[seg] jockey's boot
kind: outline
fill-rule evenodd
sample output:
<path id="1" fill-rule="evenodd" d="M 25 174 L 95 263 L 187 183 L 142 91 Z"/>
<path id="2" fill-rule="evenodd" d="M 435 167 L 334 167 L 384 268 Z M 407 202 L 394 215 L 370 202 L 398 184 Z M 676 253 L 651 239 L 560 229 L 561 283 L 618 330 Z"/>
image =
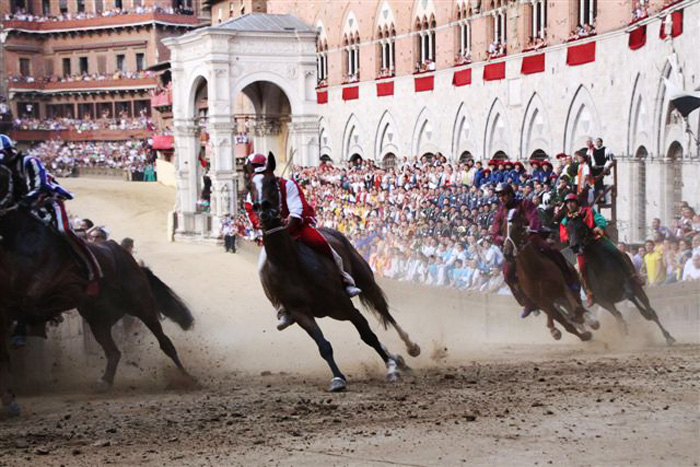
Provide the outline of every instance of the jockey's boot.
<path id="1" fill-rule="evenodd" d="M 277 315 L 278 321 L 277 328 L 280 332 L 295 323 L 295 321 L 284 308 L 280 306 L 277 311 Z"/>
<path id="2" fill-rule="evenodd" d="M 345 285 L 345 290 L 347 295 L 352 298 L 362 293 L 362 290 L 357 287 L 355 283 L 354 278 L 348 273 L 344 270 L 343 261 L 339 254 L 332 248 L 331 249 L 335 262 L 339 269 L 342 278 Z"/>

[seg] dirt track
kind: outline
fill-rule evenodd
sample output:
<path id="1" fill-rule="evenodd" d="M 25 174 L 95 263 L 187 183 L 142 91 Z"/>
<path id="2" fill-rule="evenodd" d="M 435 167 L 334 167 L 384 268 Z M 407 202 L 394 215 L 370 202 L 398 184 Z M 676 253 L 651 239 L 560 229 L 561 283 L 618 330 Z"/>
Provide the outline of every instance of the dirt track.
<path id="1" fill-rule="evenodd" d="M 331 379 L 312 342 L 298 329 L 274 332 L 274 317 L 256 281 L 254 255 L 224 255 L 214 247 L 166 243 L 165 212 L 172 207 L 172 191 L 159 186 L 95 180 L 72 180 L 65 184 L 79 196 L 70 208 L 109 226 L 115 238 L 134 236 L 140 256 L 191 304 L 198 321 L 195 331 L 185 334 L 170 325 L 167 330 L 200 384 L 198 388 L 174 389 L 171 368 L 147 336 L 141 353 L 127 349 L 113 392 L 95 395 L 90 386 L 99 374 L 99 365 L 86 367 L 78 360 L 65 362 L 53 376 L 56 384 L 21 400 L 24 417 L 0 423 L 0 465 L 94 465 L 99 464 L 246 465 L 269 464 L 294 465 L 563 465 L 698 465 L 700 458 L 700 345 L 689 344 L 668 348 L 646 340 L 622 347 L 601 341 L 582 344 L 569 339 L 555 346 L 539 326 L 531 332 L 540 344 L 499 346 L 481 344 L 466 328 L 462 339 L 438 330 L 450 327 L 449 315 L 433 310 L 429 321 L 417 310 L 403 309 L 399 321 L 424 347 L 424 355 L 411 363 L 417 369 L 396 384 L 385 384 L 379 360 L 344 323 L 321 322 L 350 381 L 349 392 L 332 396 L 322 391 Z M 397 339 L 383 332 L 379 336 L 398 351 Z"/>

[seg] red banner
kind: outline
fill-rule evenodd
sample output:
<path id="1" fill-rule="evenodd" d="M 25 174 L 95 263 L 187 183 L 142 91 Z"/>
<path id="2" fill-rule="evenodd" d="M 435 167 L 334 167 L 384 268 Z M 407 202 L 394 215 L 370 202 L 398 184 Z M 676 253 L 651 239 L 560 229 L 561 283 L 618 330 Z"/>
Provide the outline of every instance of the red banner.
<path id="1" fill-rule="evenodd" d="M 595 61 L 596 42 L 590 42 L 580 45 L 570 46 L 567 50 L 567 65 L 572 66 L 576 66 L 581 65 Z"/>
<path id="2" fill-rule="evenodd" d="M 470 85 L 472 81 L 472 72 L 471 68 L 470 68 L 454 72 L 452 84 L 455 86 L 459 86 Z"/>
<path id="3" fill-rule="evenodd" d="M 317 91 L 317 103 L 320 104 L 326 104 L 328 101 L 328 92 L 326 91 Z"/>
<path id="4" fill-rule="evenodd" d="M 342 93 L 342 99 L 345 101 L 358 99 L 359 97 L 359 86 L 353 86 L 351 87 L 347 87 L 343 88 Z"/>
<path id="5" fill-rule="evenodd" d="M 646 25 L 643 25 L 629 32 L 628 45 L 631 50 L 637 50 L 643 47 L 646 43 Z"/>
<path id="6" fill-rule="evenodd" d="M 153 135 L 152 139 L 154 140 L 152 145 L 153 149 L 158 149 L 162 150 L 173 149 L 174 145 L 174 137 L 171 135 Z"/>
<path id="7" fill-rule="evenodd" d="M 539 54 L 531 55 L 523 57 L 521 65 L 521 74 L 532 74 L 542 72 L 545 70 L 545 56 L 544 52 Z"/>
<path id="8" fill-rule="evenodd" d="M 683 10 L 681 9 L 673 12 L 671 16 L 672 16 L 672 29 L 671 36 L 676 37 L 682 34 L 683 30 Z"/>
<path id="9" fill-rule="evenodd" d="M 432 91 L 434 88 L 434 76 L 430 76 L 420 77 L 416 77 L 414 81 L 415 91 L 416 92 Z"/>
<path id="10" fill-rule="evenodd" d="M 377 96 L 379 97 L 386 96 L 390 96 L 394 94 L 394 81 L 376 82 L 377 90 Z"/>
<path id="11" fill-rule="evenodd" d="M 500 62 L 487 65 L 484 67 L 483 78 L 484 81 L 500 80 L 505 78 L 506 70 L 506 62 Z"/>

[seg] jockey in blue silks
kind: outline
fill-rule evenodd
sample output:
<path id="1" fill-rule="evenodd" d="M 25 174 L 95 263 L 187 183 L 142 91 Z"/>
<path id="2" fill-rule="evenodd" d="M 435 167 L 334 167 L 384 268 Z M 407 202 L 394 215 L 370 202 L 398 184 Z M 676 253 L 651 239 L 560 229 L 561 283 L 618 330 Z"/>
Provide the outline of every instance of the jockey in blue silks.
<path id="1" fill-rule="evenodd" d="M 98 291 L 97 281 L 102 277 L 102 272 L 98 262 L 83 240 L 72 231 L 63 201 L 73 199 L 73 195 L 61 187 L 46 170 L 43 164 L 37 157 L 20 155 L 10 137 L 0 134 L 0 163 L 8 168 L 12 174 L 14 185 L 14 196 L 20 206 L 31 210 L 33 214 L 41 220 L 47 223 L 46 215 L 51 216 L 49 222 L 65 238 L 87 267 L 88 279 L 90 283 L 87 290 L 89 295 L 96 295 Z"/>

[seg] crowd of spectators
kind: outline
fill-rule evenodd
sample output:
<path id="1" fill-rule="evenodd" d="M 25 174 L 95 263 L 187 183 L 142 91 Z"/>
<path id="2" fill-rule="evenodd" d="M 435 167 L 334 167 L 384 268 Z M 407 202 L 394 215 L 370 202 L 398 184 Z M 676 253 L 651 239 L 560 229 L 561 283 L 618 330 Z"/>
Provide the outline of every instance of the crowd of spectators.
<path id="1" fill-rule="evenodd" d="M 112 74 L 102 73 L 83 73 L 59 76 L 60 75 L 54 75 L 42 77 L 36 77 L 32 75 L 12 75 L 7 78 L 10 83 L 53 83 L 76 82 L 134 79 L 139 79 L 152 78 L 156 76 L 155 72 L 146 70 L 136 71 L 131 71 L 115 70 Z"/>
<path id="2" fill-rule="evenodd" d="M 677 219 L 675 225 L 670 228 L 662 225 L 658 218 L 653 220 L 648 237 L 644 245 L 636 246 L 619 245 L 619 248 L 630 256 L 638 272 L 646 281 L 647 285 L 658 285 L 672 283 L 680 281 L 700 279 L 700 217 L 693 208 L 686 203 L 682 203 L 680 207 L 680 215 Z"/>
<path id="3" fill-rule="evenodd" d="M 489 60 L 505 56 L 507 53 L 507 43 L 499 41 L 495 41 L 490 43 L 487 51 L 487 59 Z"/>
<path id="4" fill-rule="evenodd" d="M 596 29 L 595 24 L 591 25 L 591 24 L 586 23 L 583 25 L 579 24 L 572 30 L 568 39 L 569 42 L 595 35 L 596 33 Z"/>
<path id="5" fill-rule="evenodd" d="M 121 169 L 129 172 L 131 181 L 156 181 L 156 175 L 154 159 L 151 149 L 146 140 L 135 140 L 112 142 L 66 142 L 59 140 L 52 140 L 43 142 L 26 151 L 28 155 L 39 157 L 51 172 L 59 176 L 71 176 L 78 168 L 98 168 Z"/>
<path id="6" fill-rule="evenodd" d="M 22 130 L 49 130 L 54 131 L 67 130 L 84 131 L 107 130 L 138 130 L 142 129 L 152 131 L 156 129 L 154 124 L 150 117 L 143 115 L 137 118 L 130 118 L 124 115 L 117 118 L 113 118 L 103 117 L 98 119 L 82 118 L 84 119 L 64 118 L 51 118 L 47 119 L 25 118 L 18 118 L 14 120 L 13 125 L 15 129 Z"/>
<path id="7" fill-rule="evenodd" d="M 500 273 L 504 258 L 499 247 L 491 243 L 489 232 L 499 203 L 494 191 L 496 179 L 483 180 L 488 170 L 481 168 L 482 164 L 471 160 L 454 164 L 439 156 L 433 161 L 404 159 L 392 167 L 379 169 L 372 161 L 362 161 L 347 168 L 338 168 L 328 164 L 317 167 L 295 168 L 293 176 L 304 188 L 308 200 L 316 207 L 318 225 L 336 229 L 347 235 L 365 258 L 378 276 L 430 285 L 452 287 L 471 291 L 509 293 Z M 653 227 L 655 240 L 637 247 L 621 244 L 620 249 L 629 254 L 642 277 L 651 285 L 700 278 L 700 218 L 690 206 L 684 205 L 678 225 L 671 229 Z M 543 211 L 562 200 L 566 193 L 577 191 L 576 178 L 570 176 L 572 160 L 569 156 L 559 158 L 554 164 L 547 162 L 533 163 L 530 172 L 521 164 L 511 170 L 499 169 L 507 164 L 489 163 L 496 166 L 502 180 L 512 183 L 519 197 L 527 197 Z"/>
<path id="8" fill-rule="evenodd" d="M 156 6 L 137 6 L 132 10 L 118 8 L 105 10 L 99 13 L 93 12 L 79 12 L 73 13 L 69 12 L 65 12 L 55 16 L 45 15 L 36 15 L 28 12 L 24 9 L 18 9 L 14 14 L 6 14 L 2 20 L 6 21 L 48 22 L 87 20 L 102 17 L 111 17 L 129 14 L 164 13 L 171 14 L 193 15 L 194 11 L 190 8 L 181 7 L 177 8 L 170 7 L 164 8 Z"/>

